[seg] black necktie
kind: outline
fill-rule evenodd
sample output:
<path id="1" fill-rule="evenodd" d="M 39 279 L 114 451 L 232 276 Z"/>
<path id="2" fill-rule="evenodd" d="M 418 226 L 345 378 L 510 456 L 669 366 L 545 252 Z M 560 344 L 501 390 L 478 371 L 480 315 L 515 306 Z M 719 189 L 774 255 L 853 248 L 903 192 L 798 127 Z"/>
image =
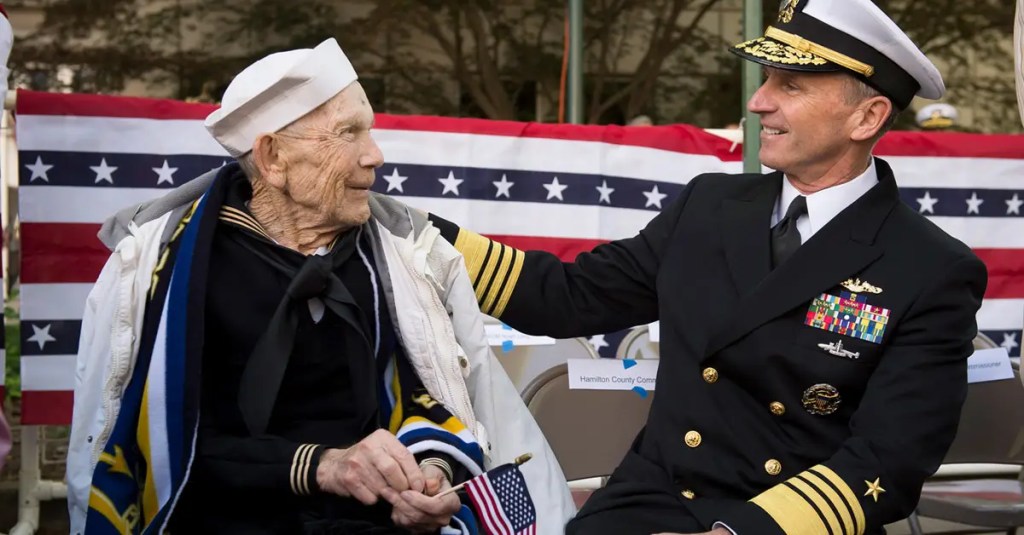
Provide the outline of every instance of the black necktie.
<path id="1" fill-rule="evenodd" d="M 341 238 L 330 253 L 325 256 L 309 255 L 298 269 L 277 256 L 244 240 L 239 241 L 276 269 L 293 278 L 265 331 L 258 341 L 242 373 L 238 399 L 243 419 L 252 435 L 257 437 L 266 431 L 294 344 L 298 321 L 297 307 L 303 306 L 313 297 L 321 298 L 327 308 L 334 312 L 361 334 L 368 349 L 365 353 L 373 353 L 366 335 L 367 327 L 352 294 L 334 272 L 355 253 L 358 231 L 352 230 Z M 348 356 L 355 403 L 363 410 L 374 410 L 376 403 L 374 383 L 365 381 L 372 372 L 372 355 L 368 360 L 366 354 L 353 354 Z"/>
<path id="2" fill-rule="evenodd" d="M 800 216 L 807 213 L 806 197 L 798 196 L 791 202 L 785 215 L 772 230 L 771 235 L 772 267 L 774 268 L 780 265 L 795 252 L 801 244 L 801 236 L 797 227 L 797 221 Z"/>

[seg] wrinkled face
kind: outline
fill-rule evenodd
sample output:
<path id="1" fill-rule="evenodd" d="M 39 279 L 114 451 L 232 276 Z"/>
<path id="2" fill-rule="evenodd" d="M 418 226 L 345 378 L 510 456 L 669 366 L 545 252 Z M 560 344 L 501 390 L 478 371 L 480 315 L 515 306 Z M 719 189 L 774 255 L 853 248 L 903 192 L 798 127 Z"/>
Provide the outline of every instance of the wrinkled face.
<path id="1" fill-rule="evenodd" d="M 760 160 L 765 165 L 793 176 L 801 176 L 829 168 L 851 148 L 851 135 L 856 107 L 848 102 L 845 75 L 836 73 L 808 73 L 766 68 L 766 80 L 748 102 L 748 110 L 760 115 L 762 121 Z"/>
<path id="2" fill-rule="evenodd" d="M 325 223 L 347 227 L 362 225 L 369 217 L 369 190 L 375 180 L 375 169 L 383 164 L 382 153 L 370 134 L 374 123 L 374 114 L 363 89 L 359 83 L 353 83 L 326 103 L 276 134 L 281 140 L 280 155 L 284 164 L 283 175 L 284 193 L 293 201 L 304 208 L 320 212 Z"/>

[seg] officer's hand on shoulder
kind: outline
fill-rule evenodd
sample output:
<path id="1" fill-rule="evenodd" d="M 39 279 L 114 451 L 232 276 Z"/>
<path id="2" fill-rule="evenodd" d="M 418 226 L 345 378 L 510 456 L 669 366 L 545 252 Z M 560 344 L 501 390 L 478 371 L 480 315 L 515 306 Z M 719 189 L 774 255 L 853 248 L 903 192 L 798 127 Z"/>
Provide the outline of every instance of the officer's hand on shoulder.
<path id="1" fill-rule="evenodd" d="M 318 485 L 322 491 L 346 497 L 352 497 L 367 505 L 373 505 L 381 498 L 393 504 L 400 500 L 399 492 L 410 490 L 424 492 L 424 476 L 413 455 L 387 430 L 378 430 L 347 449 L 328 449 L 321 456 L 316 475 Z"/>

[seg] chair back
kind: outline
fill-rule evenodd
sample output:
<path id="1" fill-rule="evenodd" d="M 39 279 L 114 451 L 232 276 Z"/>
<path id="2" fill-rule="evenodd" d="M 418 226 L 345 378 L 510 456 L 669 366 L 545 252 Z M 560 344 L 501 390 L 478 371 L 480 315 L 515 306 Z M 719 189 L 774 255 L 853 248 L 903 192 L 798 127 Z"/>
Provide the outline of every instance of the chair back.
<path id="1" fill-rule="evenodd" d="M 570 359 L 600 358 L 589 343 L 585 339 L 579 338 L 556 340 L 553 345 L 516 346 L 510 349 L 506 350 L 499 346 L 492 349 L 512 382 L 521 395 L 543 373 L 566 363 Z"/>
<path id="2" fill-rule="evenodd" d="M 998 344 L 987 335 L 983 333 L 979 332 L 976 336 L 973 341 L 973 346 L 975 350 L 982 349 L 990 349 L 1000 347 Z"/>
<path id="3" fill-rule="evenodd" d="M 1002 380 L 968 384 L 968 391 L 956 436 L 951 447 L 944 460 L 944 464 L 965 463 L 983 463 L 1024 464 L 1024 385 L 1021 380 L 1019 368 L 1014 367 L 1014 380 Z M 991 339 L 979 334 L 974 343 L 976 350 L 998 347 Z"/>
<path id="4" fill-rule="evenodd" d="M 569 390 L 567 364 L 561 364 L 537 377 L 524 393 L 524 400 L 546 437 L 568 480 L 573 480 L 610 475 L 621 461 L 637 434 L 647 421 L 654 392 L 649 392 L 645 398 L 632 391 L 586 390 Z"/>
<path id="5" fill-rule="evenodd" d="M 633 328 L 623 339 L 616 351 L 616 358 L 637 360 L 642 359 L 660 359 L 660 343 L 651 341 L 649 326 L 644 325 Z"/>

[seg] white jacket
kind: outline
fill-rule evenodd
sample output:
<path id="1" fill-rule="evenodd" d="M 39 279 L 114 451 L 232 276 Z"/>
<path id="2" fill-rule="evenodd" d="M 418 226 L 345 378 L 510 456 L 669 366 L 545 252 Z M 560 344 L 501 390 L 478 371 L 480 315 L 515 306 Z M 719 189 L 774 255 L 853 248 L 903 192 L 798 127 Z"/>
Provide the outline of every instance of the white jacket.
<path id="1" fill-rule="evenodd" d="M 535 458 L 521 467 L 537 509 L 539 534 L 560 534 L 576 510 L 561 468 L 537 425 L 487 344 L 482 317 L 461 255 L 443 239 L 426 218 L 383 196 L 374 196 L 370 231 L 375 235 L 382 280 L 399 339 L 428 392 L 466 425 L 484 449 L 486 468 L 508 463 L 523 453 L 532 453 Z M 139 225 L 128 222 L 87 301 L 77 359 L 73 422 L 67 462 L 68 498 L 72 534 L 84 532 L 92 474 L 120 409 L 120 401 L 138 354 L 144 308 L 152 274 L 161 251 L 162 237 L 178 223 L 170 210 L 159 217 Z M 208 174 L 192 182 L 191 192 L 203 191 L 214 175 Z M 130 221 L 146 210 L 141 207 L 124 213 Z"/>

